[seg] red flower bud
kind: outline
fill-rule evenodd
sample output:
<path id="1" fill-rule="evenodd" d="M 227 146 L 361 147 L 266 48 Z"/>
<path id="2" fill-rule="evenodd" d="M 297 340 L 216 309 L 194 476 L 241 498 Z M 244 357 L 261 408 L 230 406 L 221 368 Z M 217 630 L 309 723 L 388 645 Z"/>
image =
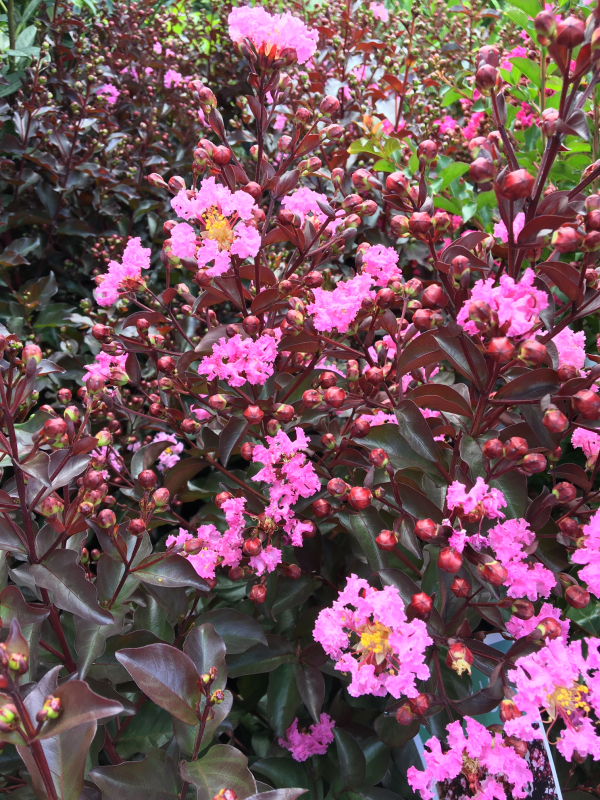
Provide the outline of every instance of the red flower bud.
<path id="1" fill-rule="evenodd" d="M 229 399 L 225 395 L 221 394 L 211 395 L 208 399 L 208 404 L 210 408 L 216 411 L 221 411 L 226 409 L 228 405 Z"/>
<path id="2" fill-rule="evenodd" d="M 564 383 L 573 378 L 578 377 L 579 371 L 572 365 L 566 365 L 558 368 L 557 372 L 559 379 Z"/>
<path id="3" fill-rule="evenodd" d="M 460 676 L 466 671 L 470 676 L 471 672 L 471 665 L 474 659 L 470 650 L 463 643 L 457 642 L 449 646 L 445 664 Z"/>
<path id="4" fill-rule="evenodd" d="M 484 456 L 490 459 L 496 459 L 502 457 L 504 452 L 504 448 L 502 443 L 498 438 L 487 440 L 483 446 L 482 451 Z"/>
<path id="5" fill-rule="evenodd" d="M 400 706 L 396 712 L 396 719 L 399 724 L 403 726 L 411 725 L 415 718 L 415 715 L 411 709 L 409 703 L 406 703 Z"/>
<path id="6" fill-rule="evenodd" d="M 514 201 L 516 200 L 525 199 L 531 195 L 535 184 L 535 178 L 528 173 L 525 169 L 518 169 L 508 174 L 502 183 L 501 189 L 501 193 L 509 199 Z"/>
<path id="7" fill-rule="evenodd" d="M 245 442 L 242 446 L 240 452 L 241 456 L 247 461 L 252 461 L 253 453 L 255 445 L 249 442 Z"/>
<path id="8" fill-rule="evenodd" d="M 424 212 L 415 212 L 410 217 L 408 223 L 411 234 L 416 237 L 424 236 L 432 230 L 432 221 L 430 215 Z"/>
<path id="9" fill-rule="evenodd" d="M 478 564 L 478 572 L 482 578 L 493 585 L 498 586 L 502 585 L 506 581 L 507 575 L 507 571 L 505 567 L 497 561 L 491 561 L 484 564 Z"/>
<path id="10" fill-rule="evenodd" d="M 517 707 L 513 700 L 509 699 L 505 699 L 501 701 L 499 709 L 500 718 L 503 723 L 522 716 L 522 712 Z"/>
<path id="11" fill-rule="evenodd" d="M 540 621 L 535 630 L 530 634 L 531 638 L 552 639 L 550 640 L 556 639 L 562 635 L 562 629 L 559 622 L 551 616 Z"/>
<path id="12" fill-rule="evenodd" d="M 369 453 L 369 460 L 372 465 L 377 468 L 383 468 L 389 463 L 389 459 L 386 452 L 382 448 L 378 448 L 373 450 Z"/>
<path id="13" fill-rule="evenodd" d="M 518 355 L 520 359 L 531 365 L 537 365 L 542 363 L 546 357 L 547 351 L 546 346 L 536 340 L 525 340 L 520 346 Z"/>
<path id="14" fill-rule="evenodd" d="M 295 417 L 295 412 L 293 406 L 286 404 L 278 404 L 274 409 L 272 413 L 276 420 L 286 423 L 291 421 Z"/>
<path id="15" fill-rule="evenodd" d="M 322 274 L 316 271 L 310 271 L 304 278 L 304 282 L 307 287 L 311 289 L 318 288 L 323 284 L 323 278 Z"/>
<path id="16" fill-rule="evenodd" d="M 321 403 L 323 398 L 321 394 L 317 391 L 313 389 L 309 389 L 304 392 L 302 398 L 304 405 L 308 408 L 313 408 L 317 406 Z"/>
<path id="17" fill-rule="evenodd" d="M 258 537 L 254 537 L 246 540 L 245 541 L 242 548 L 244 555 L 251 557 L 255 557 L 261 552 L 262 548 L 262 543 Z"/>
<path id="18" fill-rule="evenodd" d="M 325 371 L 320 374 L 318 381 L 319 386 L 323 389 L 328 389 L 332 387 L 336 386 L 338 378 L 337 374 L 333 372 L 329 371 Z"/>
<path id="19" fill-rule="evenodd" d="M 112 528 L 116 525 L 117 519 L 115 514 L 112 510 L 108 509 L 103 509 L 98 515 L 98 523 L 101 528 L 105 529 Z"/>
<path id="20" fill-rule="evenodd" d="M 485 183 L 493 180 L 496 174 L 496 168 L 492 160 L 483 156 L 479 156 L 470 166 L 469 171 L 469 175 L 472 181 L 477 184 Z"/>
<path id="21" fill-rule="evenodd" d="M 553 12 L 545 10 L 538 13 L 534 20 L 534 26 L 540 42 L 543 46 L 547 45 L 554 37 L 556 30 L 556 18 Z"/>
<path id="22" fill-rule="evenodd" d="M 419 144 L 417 151 L 417 156 L 427 163 L 433 162 L 437 156 L 437 144 L 431 140 L 425 140 Z"/>
<path id="23" fill-rule="evenodd" d="M 497 47 L 488 45 L 485 45 L 479 49 L 478 56 L 478 65 L 481 66 L 485 64 L 491 65 L 493 67 L 498 67 L 500 59 L 500 53 Z"/>
<path id="24" fill-rule="evenodd" d="M 461 568 L 463 560 L 462 556 L 454 547 L 445 547 L 439 552 L 437 564 L 440 569 L 451 574 L 456 573 Z"/>
<path id="25" fill-rule="evenodd" d="M 157 477 L 155 473 L 151 470 L 144 470 L 138 474 L 138 481 L 141 487 L 145 489 L 150 490 L 156 486 L 157 482 Z"/>
<path id="26" fill-rule="evenodd" d="M 344 480 L 340 478 L 332 478 L 327 485 L 327 489 L 330 495 L 337 497 L 343 497 L 349 492 L 350 488 L 348 484 Z"/>
<path id="27" fill-rule="evenodd" d="M 556 484 L 552 491 L 558 502 L 562 504 L 566 504 L 575 500 L 577 495 L 575 486 L 568 482 L 561 482 Z"/>
<path id="28" fill-rule="evenodd" d="M 590 593 L 581 587 L 576 585 L 570 585 L 565 592 L 565 599 L 570 606 L 577 609 L 585 608 L 589 605 L 591 597 L 590 598 Z"/>
<path id="29" fill-rule="evenodd" d="M 365 509 L 371 505 L 372 499 L 372 494 L 369 488 L 363 487 L 353 487 L 350 491 L 348 498 L 349 503 L 355 510 L 360 511 Z"/>
<path id="30" fill-rule="evenodd" d="M 527 441 L 521 437 L 512 437 L 504 443 L 503 456 L 510 461 L 516 461 L 524 456 L 529 448 Z"/>
<path id="31" fill-rule="evenodd" d="M 513 359 L 515 355 L 515 348 L 512 342 L 506 337 L 496 337 L 490 341 L 487 347 L 487 354 L 495 361 L 500 364 L 504 364 L 507 363 Z"/>
<path id="32" fill-rule="evenodd" d="M 428 694 L 419 694 L 417 697 L 409 699 L 409 706 L 411 710 L 415 715 L 420 716 L 424 716 L 430 707 L 430 702 Z"/>
<path id="33" fill-rule="evenodd" d="M 161 487 L 154 492 L 152 496 L 157 508 L 161 508 L 169 504 L 170 498 L 170 493 L 168 489 L 164 487 Z M 106 497 L 105 500 L 106 503 Z"/>
<path id="34" fill-rule="evenodd" d="M 573 396 L 572 401 L 573 406 L 578 413 L 585 419 L 596 420 L 600 417 L 600 399 L 598 395 L 588 390 L 583 390 L 578 392 Z"/>
<path id="35" fill-rule="evenodd" d="M 540 453 L 530 453 L 525 455 L 519 465 L 519 471 L 527 475 L 539 474 L 545 471 L 547 467 L 547 459 Z"/>
<path id="36" fill-rule="evenodd" d="M 450 588 L 454 595 L 458 598 L 466 598 L 469 596 L 471 589 L 470 585 L 467 580 L 464 579 L 457 576 L 454 579 L 452 584 Z"/>
<path id="37" fill-rule="evenodd" d="M 339 100 L 335 97 L 326 95 L 320 102 L 319 108 L 322 114 L 329 116 L 336 114 L 340 108 L 340 104 Z"/>
<path id="38" fill-rule="evenodd" d="M 383 382 L 384 378 L 384 374 L 382 369 L 378 367 L 371 367 L 365 372 L 364 376 L 368 383 L 377 386 Z"/>
<path id="39" fill-rule="evenodd" d="M 215 505 L 220 509 L 226 501 L 233 498 L 233 496 L 230 492 L 224 491 L 217 494 L 215 498 Z"/>
<path id="40" fill-rule="evenodd" d="M 375 302 L 378 308 L 384 309 L 391 308 L 394 304 L 396 300 L 395 293 L 389 288 L 383 288 L 385 289 L 380 289 L 377 293 Z"/>
<path id="41" fill-rule="evenodd" d="M 332 508 L 331 504 L 326 500 L 324 498 L 320 498 L 312 503 L 313 511 L 316 517 L 320 518 L 324 518 L 331 514 Z"/>
<path id="42" fill-rule="evenodd" d="M 189 555 L 196 555 L 201 552 L 204 547 L 203 542 L 197 538 L 193 538 L 186 541 L 183 546 L 183 551 Z"/>
<path id="43" fill-rule="evenodd" d="M 574 16 L 570 15 L 558 23 L 556 29 L 556 45 L 572 49 L 583 43 L 585 36 L 585 23 L 581 20 Z"/>
<path id="44" fill-rule="evenodd" d="M 568 537 L 577 539 L 580 535 L 580 529 L 578 524 L 575 519 L 571 518 L 565 518 L 560 520 L 558 524 L 561 533 Z M 571 484 L 565 484 L 569 486 Z"/>
<path id="45" fill-rule="evenodd" d="M 220 145 L 215 147 L 212 154 L 212 158 L 215 164 L 219 166 L 224 166 L 230 163 L 231 159 L 231 152 L 229 148 L 222 145 Z"/>
<path id="46" fill-rule="evenodd" d="M 143 519 L 137 519 L 131 520 L 128 526 L 128 531 L 131 535 L 136 536 L 140 536 L 144 533 L 146 529 L 146 525 Z"/>
<path id="47" fill-rule="evenodd" d="M 562 433 L 568 429 L 568 419 L 557 407 L 548 407 L 546 410 L 542 419 L 542 423 L 550 433 Z"/>
<path id="48" fill-rule="evenodd" d="M 449 302 L 449 297 L 439 284 L 432 284 L 425 289 L 422 294 L 422 303 L 424 308 L 432 309 L 445 308 Z"/>
<path id="49" fill-rule="evenodd" d="M 409 185 L 407 177 L 401 172 L 394 172 L 387 176 L 386 181 L 386 188 L 389 193 L 393 193 L 401 197 L 408 197 Z"/>
<path id="50" fill-rule="evenodd" d="M 247 421 L 251 425 L 256 425 L 260 423 L 264 417 L 264 412 L 257 406 L 251 405 L 244 410 L 243 415 Z"/>
<path id="51" fill-rule="evenodd" d="M 423 331 L 430 330 L 442 324 L 443 320 L 440 312 L 429 309 L 421 309 L 416 310 L 413 315 L 412 322 L 419 331 Z"/>
<path id="52" fill-rule="evenodd" d="M 425 620 L 429 619 L 433 605 L 433 599 L 424 592 L 420 592 L 412 595 L 411 601 L 406 610 L 408 619 L 411 620 L 417 618 Z"/>
<path id="53" fill-rule="evenodd" d="M 350 435 L 354 438 L 362 438 L 368 435 L 370 428 L 370 423 L 366 420 L 360 419 L 353 423 L 350 429 Z M 335 445 L 335 439 L 334 442 Z"/>
<path id="54" fill-rule="evenodd" d="M 267 593 L 267 587 L 262 584 L 257 584 L 252 587 L 249 595 L 249 599 L 256 604 L 261 604 L 266 601 Z"/>
<path id="55" fill-rule="evenodd" d="M 416 521 L 414 529 L 415 534 L 421 541 L 427 542 L 437 537 L 440 528 L 441 527 L 432 520 L 428 518 L 426 519 Z"/>
<path id="56" fill-rule="evenodd" d="M 248 316 L 242 321 L 242 326 L 247 334 L 251 335 L 255 335 L 260 331 L 261 323 L 260 319 L 255 316 Z"/>
<path id="57" fill-rule="evenodd" d="M 567 253 L 576 251 L 580 248 L 583 238 L 582 234 L 574 228 L 569 226 L 563 226 L 554 231 L 551 240 L 552 246 L 560 253 Z"/>
<path id="58" fill-rule="evenodd" d="M 556 109 L 550 108 L 552 109 L 545 109 L 542 114 L 541 123 L 541 129 L 543 134 L 548 138 L 556 134 L 556 127 L 559 117 L 559 111 Z"/>
<path id="59" fill-rule="evenodd" d="M 496 84 L 498 76 L 498 72 L 496 68 L 490 64 L 485 64 L 477 70 L 475 77 L 475 86 L 481 93 L 485 95 L 489 94 L 490 90 L 494 88 Z"/>
<path id="60" fill-rule="evenodd" d="M 376 538 L 376 543 L 379 548 L 384 551 L 392 551 L 397 546 L 398 542 L 397 536 L 393 531 L 389 530 L 383 530 Z"/>
<path id="61" fill-rule="evenodd" d="M 515 599 L 510 609 L 511 613 L 518 618 L 526 621 L 530 619 L 534 616 L 535 612 L 534 606 L 529 600 L 521 599 Z"/>
<path id="62" fill-rule="evenodd" d="M 346 398 L 346 392 L 341 388 L 333 386 L 326 390 L 324 397 L 326 404 L 336 409 L 341 408 Z"/>

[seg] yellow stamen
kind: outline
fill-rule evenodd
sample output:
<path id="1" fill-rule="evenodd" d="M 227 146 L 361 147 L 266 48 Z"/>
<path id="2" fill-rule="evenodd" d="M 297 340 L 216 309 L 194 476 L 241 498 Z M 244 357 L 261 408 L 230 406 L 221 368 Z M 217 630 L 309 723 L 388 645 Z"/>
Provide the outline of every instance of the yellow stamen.
<path id="1" fill-rule="evenodd" d="M 234 233 L 228 219 L 213 208 L 206 213 L 204 219 L 206 230 L 201 234 L 203 238 L 216 240 L 221 250 L 229 250 L 234 239 Z"/>

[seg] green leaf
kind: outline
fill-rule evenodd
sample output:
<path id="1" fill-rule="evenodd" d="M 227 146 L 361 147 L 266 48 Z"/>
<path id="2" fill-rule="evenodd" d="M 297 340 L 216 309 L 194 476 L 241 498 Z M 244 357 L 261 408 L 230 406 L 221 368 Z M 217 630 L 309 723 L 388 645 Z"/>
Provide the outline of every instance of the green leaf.
<path id="1" fill-rule="evenodd" d="M 211 800 L 222 789 L 231 789 L 237 796 L 238 800 L 244 800 L 257 792 L 256 782 L 248 767 L 248 760 L 240 751 L 233 747 L 219 744 L 212 747 L 206 756 L 194 762 L 184 762 L 181 767 L 182 776 L 197 788 L 197 800 Z"/>
<path id="2" fill-rule="evenodd" d="M 197 573 L 190 562 L 178 554 L 172 554 L 162 558 L 160 554 L 152 554 L 140 562 L 130 573 L 142 582 L 167 588 L 186 587 L 190 586 L 202 591 L 208 591 L 208 585 Z"/>
<path id="3" fill-rule="evenodd" d="M 387 567 L 387 559 L 383 551 L 378 548 L 375 539 L 385 527 L 375 507 L 369 506 L 368 508 L 355 514 L 349 514 L 350 527 L 350 531 L 359 544 L 366 558 L 369 565 L 374 571 L 378 571 Z"/>
<path id="4" fill-rule="evenodd" d="M 209 622 L 196 627 L 187 635 L 184 645 L 184 652 L 191 660 L 200 675 L 207 673 L 214 666 L 217 670 L 217 676 L 213 684 L 213 689 L 221 689 L 225 687 L 227 678 L 227 668 L 225 662 L 226 647 L 223 640 Z"/>
<path id="5" fill-rule="evenodd" d="M 451 89 L 445 93 L 442 100 L 441 105 L 442 108 L 445 108 L 452 104 L 460 99 L 461 95 L 457 92 Z"/>
<path id="6" fill-rule="evenodd" d="M 495 206 L 496 202 L 496 196 L 495 191 L 491 190 L 486 192 L 481 192 L 476 195 L 477 211 L 481 211 L 484 207 L 491 207 Z"/>
<path id="7" fill-rule="evenodd" d="M 513 65 L 517 67 L 538 89 L 541 88 L 541 71 L 538 63 L 527 58 L 515 56 L 510 59 Z M 538 5 L 536 0 L 519 0 L 518 2 L 531 3 L 536 6 Z M 538 6 L 538 11 L 540 10 Z"/>
<path id="8" fill-rule="evenodd" d="M 435 187 L 435 192 L 438 193 L 444 190 L 449 184 L 469 171 L 469 165 L 461 162 L 452 162 L 440 172 L 438 176 L 432 184 L 432 188 Z"/>
<path id="9" fill-rule="evenodd" d="M 223 466 L 227 466 L 229 458 L 248 426 L 245 418 L 241 417 L 231 416 L 225 427 L 219 434 L 219 458 Z"/>
<path id="10" fill-rule="evenodd" d="M 290 757 L 269 757 L 253 763 L 252 767 L 253 771 L 265 777 L 279 789 L 286 788 L 301 787 L 310 791 L 312 789 L 312 785 L 307 773 L 306 769 L 302 763 L 297 762 Z M 311 791 L 311 800 L 316 800 L 313 796 Z"/>
<path id="11" fill-rule="evenodd" d="M 341 775 L 344 788 L 354 789 L 363 785 L 365 781 L 366 769 L 366 760 L 363 752 L 356 740 L 344 729 L 337 727 L 333 731 L 335 738 L 340 767 Z"/>
<path id="12" fill-rule="evenodd" d="M 527 480 L 525 475 L 513 471 L 489 481 L 489 485 L 500 490 L 504 495 L 507 501 L 507 508 L 503 510 L 507 519 L 517 519 L 525 516 L 527 500 Z"/>
<path id="13" fill-rule="evenodd" d="M 410 400 L 406 399 L 398 404 L 395 413 L 401 434 L 418 455 L 431 461 L 437 461 L 440 456 L 439 448 L 435 442 L 430 427 L 416 404 Z"/>
<path id="14" fill-rule="evenodd" d="M 577 609 L 570 607 L 566 613 L 566 617 L 574 622 L 587 633 L 595 637 L 600 637 L 600 603 L 596 602 L 592 602 L 586 608 Z"/>
<path id="15" fill-rule="evenodd" d="M 315 667 L 308 664 L 299 664 L 296 670 L 296 682 L 302 701 L 316 724 L 320 721 L 321 710 L 325 695 L 325 684 L 323 674 Z"/>
<path id="16" fill-rule="evenodd" d="M 536 0 L 509 0 L 510 4 L 522 10 L 529 17 L 534 18 L 542 9 L 539 2 Z"/>
<path id="17" fill-rule="evenodd" d="M 272 671 L 282 664 L 296 662 L 296 657 L 288 640 L 282 637 L 273 635 L 267 635 L 267 645 L 259 644 L 249 649 L 244 653 L 227 658 L 228 673 L 231 678 L 268 672 Z"/>
<path id="18" fill-rule="evenodd" d="M 174 724 L 178 724 L 193 732 L 194 727 L 185 725 L 162 708 L 150 702 L 146 702 L 136 712 L 127 727 L 119 737 L 116 747 L 117 751 L 122 758 L 127 759 L 139 753 L 147 753 L 155 748 L 164 746 L 173 736 Z"/>
<path id="19" fill-rule="evenodd" d="M 113 766 L 97 767 L 90 772 L 89 777 L 100 789 L 102 793 L 102 800 L 157 800 L 176 800 L 179 796 L 179 786 L 180 782 L 175 763 L 164 750 L 152 750 L 142 761 L 128 762 Z"/>
<path id="20" fill-rule="evenodd" d="M 269 685 L 267 695 L 267 715 L 273 729 L 278 736 L 284 736 L 287 729 L 292 723 L 296 715 L 296 711 L 301 702 L 300 694 L 297 686 L 295 672 L 295 664 L 282 664 L 269 674 Z"/>
<path id="21" fill-rule="evenodd" d="M 456 201 L 440 196 L 436 196 L 434 203 L 435 207 L 442 209 L 456 215 L 461 215 L 462 210 L 460 204 Z"/>

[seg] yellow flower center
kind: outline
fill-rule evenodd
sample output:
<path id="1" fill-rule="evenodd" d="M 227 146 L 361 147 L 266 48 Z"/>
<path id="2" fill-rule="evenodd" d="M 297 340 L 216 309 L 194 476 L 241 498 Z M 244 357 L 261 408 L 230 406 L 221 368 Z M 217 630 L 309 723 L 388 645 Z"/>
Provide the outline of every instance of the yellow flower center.
<path id="1" fill-rule="evenodd" d="M 167 447 L 163 452 L 168 455 L 172 454 L 172 449 L 169 447 Z"/>
<path id="2" fill-rule="evenodd" d="M 379 622 L 369 622 L 359 627 L 356 632 L 360 637 L 359 643 L 356 646 L 356 650 L 364 655 L 364 660 L 381 664 L 386 658 L 391 649 L 388 641 L 391 630 Z"/>
<path id="3" fill-rule="evenodd" d="M 589 689 L 585 685 L 574 683 L 571 688 L 563 687 L 557 687 L 553 693 L 547 695 L 549 715 L 553 721 L 559 714 L 565 722 L 576 728 L 580 726 L 583 720 L 591 710 L 590 706 L 587 701 L 587 696 Z"/>
<path id="4" fill-rule="evenodd" d="M 206 230 L 201 234 L 203 238 L 215 240 L 218 244 L 221 250 L 229 250 L 234 239 L 234 233 L 228 219 L 213 208 L 206 213 L 204 219 Z"/>

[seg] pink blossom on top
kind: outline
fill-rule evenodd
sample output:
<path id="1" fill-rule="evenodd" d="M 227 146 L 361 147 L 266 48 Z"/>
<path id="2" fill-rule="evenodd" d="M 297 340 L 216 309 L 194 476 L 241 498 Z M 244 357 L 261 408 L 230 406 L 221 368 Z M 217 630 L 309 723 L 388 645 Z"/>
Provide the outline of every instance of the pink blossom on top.
<path id="1" fill-rule="evenodd" d="M 103 83 L 96 91 L 97 95 L 104 97 L 108 104 L 115 104 L 120 94 L 119 90 L 113 84 L 109 83 Z"/>
<path id="2" fill-rule="evenodd" d="M 270 335 L 261 335 L 255 340 L 249 337 L 243 338 L 239 333 L 229 339 L 222 337 L 213 347 L 212 354 L 203 358 L 198 369 L 198 374 L 207 376 L 209 380 L 224 380 L 234 387 L 240 387 L 247 381 L 252 385 L 263 385 L 273 373 L 273 364 L 277 356 L 277 345 L 282 332 L 278 329 L 275 337 Z"/>
<path id="3" fill-rule="evenodd" d="M 184 258 L 193 259 L 196 252 L 197 242 L 196 233 L 192 227 L 187 223 L 176 223 L 170 232 L 171 251 L 173 255 L 179 258 Z"/>
<path id="4" fill-rule="evenodd" d="M 375 293 L 371 291 L 372 279 L 369 275 L 363 273 L 347 281 L 338 283 L 333 291 L 328 291 L 320 287 L 313 290 L 315 301 L 307 306 L 308 313 L 314 315 L 314 324 L 316 329 L 320 331 L 330 331 L 335 328 L 340 333 L 345 333 L 353 322 L 361 307 L 361 303 L 365 298 L 374 299 Z"/>
<path id="5" fill-rule="evenodd" d="M 166 548 L 169 549 L 176 546 L 183 546 L 184 543 L 193 537 L 186 529 L 180 528 L 177 536 L 173 535 L 169 535 L 166 540 L 165 545 Z"/>
<path id="6" fill-rule="evenodd" d="M 184 448 L 183 442 L 178 442 L 176 435 L 160 432 L 154 437 L 153 442 L 165 441 L 172 443 L 158 456 L 158 469 L 161 473 L 174 466 L 181 458 L 180 454 Z"/>
<path id="7" fill-rule="evenodd" d="M 524 519 L 520 518 L 505 521 L 496 525 L 489 530 L 488 535 L 489 543 L 493 549 L 498 559 L 504 564 L 512 560 L 520 560 L 523 555 L 523 548 L 532 544 L 535 539 L 535 534 L 531 529 L 528 522 Z"/>
<path id="8" fill-rule="evenodd" d="M 272 15 L 267 12 L 261 7 L 240 6 L 233 8 L 228 18 L 230 38 L 236 43 L 244 39 L 250 39 L 257 49 L 263 47 L 266 52 L 276 54 L 286 48 L 292 48 L 296 50 L 298 63 L 305 63 L 315 52 L 318 39 L 318 31 L 309 30 L 301 20 L 289 13 Z"/>
<path id="9" fill-rule="evenodd" d="M 535 121 L 535 117 L 532 109 L 527 103 L 523 102 L 520 109 L 516 114 L 516 118 L 521 124 L 522 128 L 528 128 L 532 126 Z"/>
<path id="10" fill-rule="evenodd" d="M 506 796 L 503 786 L 505 782 L 510 783 L 512 796 L 520 799 L 530 797 L 529 786 L 533 777 L 526 760 L 517 754 L 514 749 L 504 744 L 502 737 L 489 731 L 479 721 L 467 716 L 464 721 L 466 725 L 466 736 L 460 719 L 447 725 L 448 748 L 444 753 L 439 739 L 434 736 L 427 741 L 424 757 L 426 768 L 422 772 L 412 765 L 407 772 L 408 783 L 414 791 L 419 791 L 423 800 L 430 800 L 434 796 L 432 790 L 436 783 L 451 780 L 463 772 L 470 777 L 473 773 L 473 762 L 477 763 L 479 773 L 473 777 L 476 785 L 472 787 L 478 800 L 505 800 Z"/>
<path id="11" fill-rule="evenodd" d="M 491 528 L 488 534 L 489 542 L 498 560 L 507 570 L 507 577 L 505 583 L 507 587 L 507 596 L 514 598 L 527 598 L 532 601 L 536 601 L 541 597 L 548 597 L 556 582 L 555 574 L 538 561 L 532 564 L 527 561 L 527 554 L 525 549 L 535 541 L 535 535 L 526 520 L 522 518 L 504 521 Z"/>
<path id="12" fill-rule="evenodd" d="M 165 88 L 169 89 L 174 86 L 176 87 L 183 83 L 184 79 L 182 74 L 172 69 L 168 69 L 164 75 L 163 81 Z"/>
<path id="13" fill-rule="evenodd" d="M 400 280 L 402 277 L 402 273 L 398 266 L 399 255 L 394 248 L 381 245 L 373 245 L 364 250 L 362 266 L 362 271 L 372 277 L 375 284 L 381 286 L 385 287 L 390 280 Z"/>
<path id="14" fill-rule="evenodd" d="M 479 511 L 490 519 L 504 518 L 504 514 L 499 509 L 507 505 L 504 495 L 497 489 L 489 487 L 482 478 L 478 477 L 475 484 L 467 493 L 463 484 L 456 480 L 448 487 L 446 500 L 449 510 L 460 509 L 461 513 L 466 515 Z"/>
<path id="15" fill-rule="evenodd" d="M 520 338 L 528 336 L 539 322 L 539 313 L 547 307 L 548 301 L 545 291 L 536 289 L 533 285 L 535 275 L 532 269 L 526 269 L 519 283 L 506 275 L 501 276 L 499 285 L 494 286 L 495 279 L 479 280 L 474 284 L 471 295 L 471 302 L 481 300 L 487 303 L 497 313 L 502 334 L 511 337 Z M 468 333 L 476 335 L 478 331 L 475 325 L 468 317 L 468 304 L 464 304 L 457 317 L 457 321 Z"/>
<path id="16" fill-rule="evenodd" d="M 452 132 L 458 126 L 458 121 L 446 114 L 441 120 L 435 120 L 433 124 L 439 124 L 439 133 L 443 135 L 448 132 Z"/>
<path id="17" fill-rule="evenodd" d="M 322 713 L 318 723 L 311 725 L 309 731 L 300 731 L 298 727 L 298 718 L 295 718 L 291 726 L 287 729 L 285 738 L 279 738 L 279 745 L 290 751 L 295 761 L 302 762 L 314 755 L 325 755 L 329 746 L 334 740 L 333 730 L 335 723 L 327 714 Z"/>
<path id="18" fill-rule="evenodd" d="M 425 648 L 433 643 L 422 620 L 407 621 L 404 603 L 395 587 L 387 586 L 381 591 L 371 587 L 366 580 L 351 575 L 332 607 L 323 609 L 317 618 L 313 634 L 316 641 L 322 645 L 326 653 L 336 661 L 335 669 L 352 676 L 348 691 L 353 698 L 367 693 L 381 697 L 389 693 L 394 697 L 416 697 L 419 691 L 415 681 L 428 679 L 430 671 L 425 661 Z M 349 634 L 354 634 L 352 641 Z"/>
<path id="19" fill-rule="evenodd" d="M 600 598 L 600 508 L 591 518 L 588 524 L 583 527 L 583 532 L 584 538 L 583 543 L 571 556 L 572 562 L 585 566 L 579 572 L 578 577 L 587 584 L 588 590 L 593 593 L 596 597 Z"/>
<path id="20" fill-rule="evenodd" d="M 313 223 L 317 227 L 321 226 L 328 218 L 322 211 L 319 206 L 317 201 L 328 204 L 329 201 L 325 194 L 317 192 L 306 187 L 302 187 L 292 194 L 283 198 L 282 202 L 282 206 L 291 212 L 298 215 L 302 226 L 308 217 Z M 340 223 L 332 219 L 328 226 L 332 231 Z"/>
<path id="21" fill-rule="evenodd" d="M 146 67 L 144 70 L 145 74 L 148 75 L 152 74 L 154 72 L 153 68 L 149 67 Z"/>
<path id="22" fill-rule="evenodd" d="M 465 127 L 461 128 L 461 132 L 464 138 L 469 141 L 478 135 L 480 126 L 486 116 L 485 112 L 474 112 L 471 117 L 468 123 Z"/>
<path id="23" fill-rule="evenodd" d="M 586 338 L 584 330 L 575 332 L 567 326 L 554 336 L 552 339 L 558 350 L 559 360 L 559 367 L 568 366 L 573 366 L 578 370 L 582 370 L 584 366 L 586 358 L 586 354 L 585 350 Z"/>
<path id="24" fill-rule="evenodd" d="M 555 619 L 560 625 L 562 639 L 567 643 L 570 626 L 569 619 L 561 620 L 561 611 L 552 604 L 544 602 L 539 613 L 528 620 L 523 620 L 513 615 L 506 624 L 507 630 L 510 635 L 517 639 L 527 636 L 536 628 L 541 621 L 547 618 Z"/>
<path id="25" fill-rule="evenodd" d="M 287 118 L 283 113 L 278 113 L 275 118 L 275 121 L 273 125 L 274 130 L 280 132 L 284 130 L 287 123 Z"/>
<path id="26" fill-rule="evenodd" d="M 526 47 L 518 45 L 506 54 L 505 59 L 501 62 L 500 67 L 508 71 L 512 71 L 512 62 L 507 59 L 515 57 L 520 57 L 527 58 L 528 50 Z"/>
<path id="27" fill-rule="evenodd" d="M 142 278 L 141 271 L 150 267 L 150 248 L 141 248 L 141 239 L 137 237 L 129 240 L 124 251 L 121 263 L 114 261 L 109 262 L 107 273 L 95 279 L 98 285 L 94 293 L 97 302 L 100 306 L 107 307 L 113 305 L 119 298 L 120 293 L 133 290 L 140 284 Z"/>
<path id="28" fill-rule="evenodd" d="M 565 726 L 558 736 L 557 748 L 567 761 L 571 761 L 575 751 L 583 758 L 591 754 L 594 760 L 600 759 L 600 739 L 596 733 L 596 723 L 591 717 L 592 707 L 597 715 L 600 708 L 600 697 L 596 696 L 597 670 L 600 665 L 597 650 L 598 641 L 586 640 L 589 650 L 589 661 L 583 657 L 581 639 L 568 644 L 560 638 L 546 641 L 546 645 L 539 651 L 515 660 L 515 669 L 508 673 L 508 678 L 517 688 L 513 700 L 523 715 L 505 723 L 505 732 L 528 741 L 540 738 L 541 734 L 533 725 L 539 718 L 539 711 L 544 709 L 552 722 L 560 719 Z M 590 695 L 590 683 L 594 690 Z"/>
<path id="29" fill-rule="evenodd" d="M 369 6 L 370 10 L 372 11 L 375 18 L 383 22 L 387 22 L 389 19 L 389 13 L 385 7 L 384 3 L 378 2 L 371 2 Z"/>
<path id="30" fill-rule="evenodd" d="M 495 224 L 493 232 L 494 236 L 499 239 L 504 243 L 508 243 L 508 230 L 503 220 Z M 523 212 L 519 212 L 515 217 L 513 221 L 513 233 L 515 242 L 525 223 L 525 215 Z"/>
<path id="31" fill-rule="evenodd" d="M 162 46 L 160 42 L 156 41 L 155 41 L 153 45 L 153 51 L 159 56 L 162 52 Z"/>
<path id="32" fill-rule="evenodd" d="M 120 384 L 126 383 L 128 379 L 125 366 L 127 358 L 127 354 L 119 355 L 111 355 L 102 351 L 96 355 L 95 361 L 90 364 L 85 365 L 85 372 L 83 376 L 84 382 L 93 377 L 97 377 L 109 382 Z"/>
<path id="33" fill-rule="evenodd" d="M 210 276 L 219 276 L 229 269 L 232 255 L 236 255 L 243 259 L 256 256 L 260 246 L 260 235 L 254 227 L 246 223 L 251 220 L 256 204 L 249 194 L 240 190 L 232 193 L 227 187 L 216 183 L 215 177 L 211 176 L 202 181 L 200 188 L 195 192 L 182 190 L 172 199 L 171 204 L 179 217 L 188 220 L 197 220 L 204 226 L 199 238 L 200 244 L 197 254 L 198 266 L 203 267 L 212 261 L 215 265 L 207 270 Z M 189 233 L 186 242 L 190 242 Z"/>
<path id="34" fill-rule="evenodd" d="M 249 563 L 259 577 L 265 572 L 270 573 L 274 571 L 278 564 L 280 564 L 282 560 L 282 555 L 281 550 L 271 545 L 266 545 L 258 555 L 250 558 Z"/>

